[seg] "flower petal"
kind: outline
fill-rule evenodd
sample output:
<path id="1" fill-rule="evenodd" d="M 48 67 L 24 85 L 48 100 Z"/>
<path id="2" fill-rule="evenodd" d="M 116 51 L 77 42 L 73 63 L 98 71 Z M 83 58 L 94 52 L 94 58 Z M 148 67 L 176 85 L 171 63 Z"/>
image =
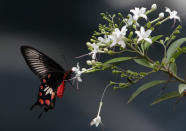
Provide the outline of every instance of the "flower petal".
<path id="1" fill-rule="evenodd" d="M 124 41 L 122 40 L 117 43 L 122 46 L 124 49 L 126 46 L 126 45 Z"/>
<path id="2" fill-rule="evenodd" d="M 72 71 L 75 72 L 77 71 L 77 68 L 76 67 L 72 67 Z"/>
<path id="3" fill-rule="evenodd" d="M 140 31 L 135 31 L 135 33 L 139 36 L 137 37 L 142 37 Z"/>
<path id="4" fill-rule="evenodd" d="M 171 11 L 168 7 L 164 7 L 166 8 L 165 12 L 171 13 Z"/>
<path id="5" fill-rule="evenodd" d="M 141 34 L 144 34 L 145 30 L 143 26 L 141 26 L 140 31 Z"/>
<path id="6" fill-rule="evenodd" d="M 147 38 L 143 39 L 145 40 L 151 44 L 152 42 L 153 41 L 149 38 Z"/>
<path id="7" fill-rule="evenodd" d="M 147 20 L 147 16 L 144 14 L 139 15 Z"/>
<path id="8" fill-rule="evenodd" d="M 141 41 L 143 38 L 140 37 L 137 41 L 138 44 L 140 40 Z"/>

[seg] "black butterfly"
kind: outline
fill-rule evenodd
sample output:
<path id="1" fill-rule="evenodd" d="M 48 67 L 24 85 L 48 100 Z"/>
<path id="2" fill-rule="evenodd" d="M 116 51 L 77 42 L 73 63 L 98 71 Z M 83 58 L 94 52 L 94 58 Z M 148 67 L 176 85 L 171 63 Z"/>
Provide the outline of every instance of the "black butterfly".
<path id="1" fill-rule="evenodd" d="M 31 107 L 31 111 L 33 108 L 33 107 L 37 105 L 43 107 L 43 110 L 39 116 L 39 118 L 42 116 L 43 112 L 47 112 L 49 109 L 53 109 L 55 105 L 56 96 L 62 99 L 63 95 L 66 81 L 72 78 L 71 77 L 72 72 L 71 70 L 66 72 L 60 65 L 50 58 L 44 54 L 37 50 L 31 47 L 27 46 L 21 46 L 21 51 L 24 58 L 27 64 L 34 74 L 36 74 L 39 78 L 41 82 L 40 88 L 39 89 L 38 98 L 36 102 Z"/>

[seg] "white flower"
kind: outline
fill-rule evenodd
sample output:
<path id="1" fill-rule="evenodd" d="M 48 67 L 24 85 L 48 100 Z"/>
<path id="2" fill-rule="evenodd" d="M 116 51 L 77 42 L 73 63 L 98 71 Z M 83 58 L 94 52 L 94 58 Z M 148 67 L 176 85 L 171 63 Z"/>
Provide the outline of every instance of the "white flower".
<path id="1" fill-rule="evenodd" d="M 132 18 L 134 17 L 130 14 L 128 14 L 128 19 L 125 19 L 126 25 L 127 26 L 131 26 L 133 23 L 137 26 L 139 26 L 139 23 Z"/>
<path id="2" fill-rule="evenodd" d="M 101 122 L 101 118 L 102 117 L 98 116 L 91 121 L 90 126 L 96 125 L 94 126 L 98 127 L 99 124 L 103 122 Z"/>
<path id="3" fill-rule="evenodd" d="M 170 15 L 170 19 L 174 19 L 174 20 L 178 19 L 180 22 L 180 18 L 177 14 L 177 11 L 173 10 L 172 12 L 167 6 L 166 9 L 166 13 L 167 11 Z"/>
<path id="4" fill-rule="evenodd" d="M 83 72 L 79 70 L 81 69 L 80 68 L 79 63 L 77 63 L 77 67 L 72 67 L 72 71 L 75 73 L 75 77 L 73 77 L 77 79 L 77 81 L 82 82 L 82 81 L 81 77 L 80 77 Z"/>
<path id="5" fill-rule="evenodd" d="M 98 39 L 100 42 L 105 44 L 106 43 L 110 42 L 110 40 L 107 35 L 104 35 L 104 39 L 103 37 L 98 37 Z"/>
<path id="6" fill-rule="evenodd" d="M 135 7 L 135 9 L 131 9 L 130 12 L 131 12 L 135 15 L 133 17 L 135 21 L 137 21 L 139 17 L 145 18 L 147 21 L 147 17 L 145 13 L 146 13 L 146 8 L 142 7 L 141 9 Z"/>
<path id="7" fill-rule="evenodd" d="M 101 100 L 99 107 L 97 116 L 91 121 L 90 126 L 96 125 L 94 126 L 98 127 L 99 124 L 102 124 L 100 114 L 101 109 L 103 102 Z"/>
<path id="8" fill-rule="evenodd" d="M 156 10 L 157 9 L 157 5 L 156 4 L 152 4 L 151 8 L 152 10 Z"/>
<path id="9" fill-rule="evenodd" d="M 130 18 L 126 19 L 125 18 L 126 24 L 127 26 L 131 26 L 133 24 L 134 20 L 132 15 L 130 14 L 128 14 L 128 17 Z"/>
<path id="10" fill-rule="evenodd" d="M 92 55 L 92 59 L 96 59 L 96 54 L 98 53 L 102 53 L 104 52 L 100 50 L 98 45 L 94 43 L 90 45 L 93 49 L 89 54 L 90 55 Z"/>
<path id="11" fill-rule="evenodd" d="M 164 18 L 164 13 L 162 11 L 159 15 L 160 20 L 161 19 Z"/>
<path id="12" fill-rule="evenodd" d="M 142 40 L 144 40 L 150 43 L 152 43 L 152 40 L 149 38 L 148 38 L 150 35 L 152 31 L 150 30 L 145 31 L 144 27 L 142 27 L 141 26 L 140 31 L 135 31 L 135 32 L 138 36 L 139 37 L 137 43 Z"/>
<path id="13" fill-rule="evenodd" d="M 113 31 L 111 35 L 109 35 L 109 37 L 112 41 L 112 44 L 109 46 L 111 47 L 115 46 L 117 44 L 123 47 L 124 49 L 126 46 L 126 45 L 124 41 L 123 42 L 123 38 L 124 38 L 126 34 L 127 28 L 128 27 L 124 26 L 121 28 L 121 32 L 118 28 L 115 28 L 114 33 Z"/>

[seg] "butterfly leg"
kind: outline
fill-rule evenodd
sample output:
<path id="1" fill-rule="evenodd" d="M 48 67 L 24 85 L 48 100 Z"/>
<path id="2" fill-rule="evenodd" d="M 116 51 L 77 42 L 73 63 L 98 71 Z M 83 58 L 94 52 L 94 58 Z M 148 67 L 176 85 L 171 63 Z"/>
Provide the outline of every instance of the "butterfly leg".
<path id="1" fill-rule="evenodd" d="M 31 111 L 36 105 L 39 105 L 38 100 L 37 102 L 33 104 L 30 108 Z"/>
<path id="2" fill-rule="evenodd" d="M 42 111 L 38 117 L 38 119 L 40 119 L 44 112 L 48 112 L 49 108 L 45 107 Z"/>

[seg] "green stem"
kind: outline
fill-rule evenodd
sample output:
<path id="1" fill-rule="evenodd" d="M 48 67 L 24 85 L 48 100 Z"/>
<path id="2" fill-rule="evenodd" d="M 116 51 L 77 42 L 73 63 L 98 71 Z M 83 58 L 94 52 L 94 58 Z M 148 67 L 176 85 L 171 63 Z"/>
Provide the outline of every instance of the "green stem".
<path id="1" fill-rule="evenodd" d="M 168 74 L 175 79 L 180 82 L 186 84 L 186 81 L 180 77 L 173 73 L 172 73 L 167 69 L 163 67 L 164 68 L 160 68 L 160 71 L 162 71 Z M 132 50 L 136 51 L 137 54 L 141 57 L 145 59 L 149 62 L 153 64 L 154 62 L 154 61 L 150 59 L 147 55 L 144 55 L 141 53 L 135 48 L 129 44 L 127 44 Z"/>
<path id="2" fill-rule="evenodd" d="M 167 58 L 167 49 L 165 45 L 163 43 L 164 51 L 164 58 Z"/>
<path id="3" fill-rule="evenodd" d="M 168 74 L 175 79 L 180 82 L 186 84 L 186 81 L 180 77 L 175 74 L 170 72 L 169 70 L 161 68 L 160 71 L 164 72 Z"/>

